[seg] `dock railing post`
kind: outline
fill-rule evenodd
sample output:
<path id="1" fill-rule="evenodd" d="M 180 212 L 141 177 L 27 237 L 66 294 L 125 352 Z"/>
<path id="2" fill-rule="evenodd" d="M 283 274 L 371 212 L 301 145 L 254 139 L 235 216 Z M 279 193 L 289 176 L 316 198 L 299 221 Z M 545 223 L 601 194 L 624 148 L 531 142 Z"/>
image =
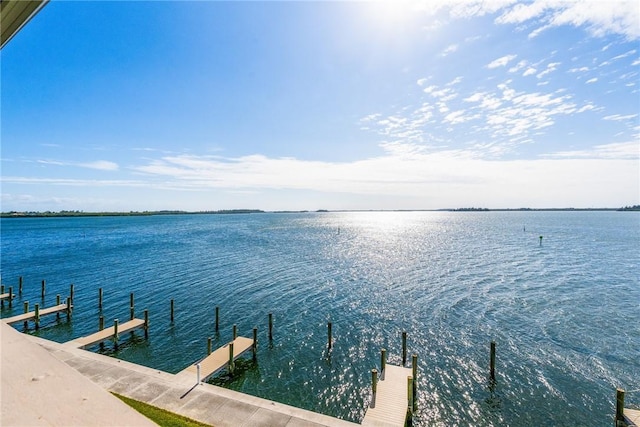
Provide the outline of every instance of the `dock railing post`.
<path id="1" fill-rule="evenodd" d="M 61 304 L 61 298 L 59 294 L 57 294 L 56 297 L 56 306 L 62 305 Z M 59 319 L 60 317 L 60 313 L 58 312 L 60 311 L 56 312 L 56 318 Z"/>
<path id="2" fill-rule="evenodd" d="M 252 355 L 254 360 L 256 359 L 257 351 L 257 331 L 258 331 L 257 327 L 254 327 L 253 330 L 253 336 L 252 351 Z"/>
<path id="3" fill-rule="evenodd" d="M 21 296 L 23 289 L 23 277 L 21 276 L 19 276 L 19 293 Z"/>
<path id="4" fill-rule="evenodd" d="M 174 299 L 171 299 L 170 302 L 170 322 L 173 323 L 174 321 Z"/>
<path id="5" fill-rule="evenodd" d="M 98 308 L 101 309 L 102 309 L 103 303 L 103 289 L 101 286 L 98 291 Z"/>
<path id="6" fill-rule="evenodd" d="M 130 293 L 130 320 L 132 320 L 135 318 L 134 309 L 134 293 Z"/>
<path id="7" fill-rule="evenodd" d="M 406 365 L 407 347 L 407 333 L 408 332 L 404 331 L 402 333 L 402 363 L 404 367 Z"/>
<path id="8" fill-rule="evenodd" d="M 625 392 L 622 388 L 617 388 L 616 393 L 616 406 L 615 425 L 616 427 L 621 426 L 626 426 L 624 415 L 624 404 Z"/>
<path id="9" fill-rule="evenodd" d="M 381 355 L 380 370 L 380 374 L 381 378 L 384 378 L 385 373 L 386 363 L 387 358 L 386 349 L 382 348 L 384 349 L 381 349 Z"/>
<path id="10" fill-rule="evenodd" d="M 104 316 L 100 315 L 99 318 L 99 331 L 102 331 L 104 328 Z"/>
<path id="11" fill-rule="evenodd" d="M 269 340 L 272 340 L 273 338 L 273 332 L 272 334 L 273 326 L 273 317 L 272 313 L 268 313 L 268 318 L 269 336 Z"/>
<path id="12" fill-rule="evenodd" d="M 233 341 L 229 343 L 229 356 L 228 369 L 230 374 L 232 375 L 234 370 L 234 345 Z"/>
<path id="13" fill-rule="evenodd" d="M 67 314 L 67 318 L 68 320 L 71 316 L 73 307 L 72 305 L 72 301 L 71 297 L 67 297 L 66 302 L 67 308 L 66 312 Z"/>
<path id="14" fill-rule="evenodd" d="M 207 344 L 207 355 L 210 355 L 212 352 L 212 338 L 210 337 L 208 337 Z"/>
<path id="15" fill-rule="evenodd" d="M 41 283 L 41 297 L 44 298 L 45 296 L 46 281 L 43 279 Z"/>
<path id="16" fill-rule="evenodd" d="M 71 284 L 70 287 L 70 295 L 69 297 L 71 301 L 71 304 L 73 304 L 74 296 L 74 284 Z"/>
<path id="17" fill-rule="evenodd" d="M 14 296 L 13 292 L 13 288 L 11 285 L 9 288 L 9 305 L 10 309 L 12 307 L 12 303 Z"/>
<path id="18" fill-rule="evenodd" d="M 371 370 L 372 388 L 372 393 L 374 396 L 377 392 L 378 373 L 377 369 L 373 369 Z"/>
<path id="19" fill-rule="evenodd" d="M 36 330 L 39 329 L 39 305 L 37 302 L 35 305 L 35 326 Z"/>
<path id="20" fill-rule="evenodd" d="M 237 337 L 237 325 L 235 324 L 233 324 L 232 331 L 232 335 L 234 341 Z"/>
<path id="21" fill-rule="evenodd" d="M 215 309 L 215 331 L 218 332 L 219 332 L 219 306 L 216 306 Z"/>
<path id="22" fill-rule="evenodd" d="M 495 373 L 496 351 L 496 343 L 495 341 L 491 341 L 490 348 L 490 379 L 492 382 L 496 382 Z"/>
<path id="23" fill-rule="evenodd" d="M 331 349 L 332 347 L 332 322 L 328 322 L 328 349 Z"/>
<path id="24" fill-rule="evenodd" d="M 200 384 L 201 380 L 201 367 L 200 363 L 197 363 L 196 366 L 197 380 L 196 384 Z"/>
<path id="25" fill-rule="evenodd" d="M 144 312 L 144 330 L 145 338 L 148 338 L 149 322 L 149 316 L 148 309 L 145 309 Z"/>

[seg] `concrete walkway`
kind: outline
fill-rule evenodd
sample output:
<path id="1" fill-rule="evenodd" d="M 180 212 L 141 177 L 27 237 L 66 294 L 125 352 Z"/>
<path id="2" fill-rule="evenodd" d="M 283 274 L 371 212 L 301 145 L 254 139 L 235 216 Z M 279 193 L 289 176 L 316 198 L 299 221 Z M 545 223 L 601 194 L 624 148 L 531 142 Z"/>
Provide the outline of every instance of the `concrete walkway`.
<path id="1" fill-rule="evenodd" d="M 102 355 L 75 348 L 71 345 L 61 344 L 26 335 L 22 336 L 58 361 L 74 369 L 68 369 L 69 373 L 80 374 L 102 389 L 117 393 L 217 427 L 230 426 L 243 426 L 296 427 L 300 426 L 319 427 L 323 426 L 354 427 L 360 425 L 328 416 L 263 399 L 204 383 L 195 386 L 196 378 L 186 375 L 176 375 Z M 110 418 L 104 417 L 101 425 L 139 425 L 131 423 L 103 423 Z M 3 414 L 2 425 L 11 425 L 4 422 L 4 369 L 3 370 Z M 4 368 L 5 360 L 5 344 L 3 339 L 2 359 Z M 54 425 L 70 425 L 66 421 Z"/>
<path id="2" fill-rule="evenodd" d="M 1 381 L 1 402 L 0 425 L 7 426 L 103 426 L 107 425 L 120 426 L 155 426 L 155 424 L 108 392 L 62 362 L 41 346 L 34 343 L 29 336 L 22 334 L 6 324 L 0 323 Z"/>

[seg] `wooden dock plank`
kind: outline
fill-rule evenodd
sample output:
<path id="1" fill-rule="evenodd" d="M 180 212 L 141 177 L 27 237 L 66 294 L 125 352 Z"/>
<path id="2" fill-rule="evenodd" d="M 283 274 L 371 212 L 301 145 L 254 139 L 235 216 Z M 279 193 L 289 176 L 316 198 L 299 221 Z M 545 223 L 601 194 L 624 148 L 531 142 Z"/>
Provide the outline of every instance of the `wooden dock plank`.
<path id="1" fill-rule="evenodd" d="M 5 300 L 9 299 L 16 296 L 14 295 L 16 294 L 11 295 L 10 293 L 4 293 L 0 294 L 0 300 Z"/>
<path id="2" fill-rule="evenodd" d="M 12 324 L 24 321 L 35 320 L 35 311 L 26 313 L 7 318 L 2 319 L 3 322 L 7 324 Z M 67 309 L 67 303 L 62 304 L 39 310 L 39 316 L 41 317 L 45 315 L 66 311 Z"/>
<path id="3" fill-rule="evenodd" d="M 376 394 L 372 396 L 372 401 L 366 413 L 362 423 L 363 426 L 404 426 L 406 419 L 409 400 L 407 385 L 407 377 L 412 375 L 412 369 L 398 366 L 386 365 L 383 378 L 378 381 Z"/>
<path id="4" fill-rule="evenodd" d="M 115 330 L 114 326 L 111 326 L 93 334 L 75 339 L 66 343 L 67 344 L 72 345 L 78 348 L 85 348 L 109 339 L 113 338 Z M 118 326 L 118 335 L 140 328 L 145 326 L 145 321 L 137 318 L 126 322 Z"/>
<path id="5" fill-rule="evenodd" d="M 637 410 L 628 408 L 624 408 L 624 416 L 628 425 L 628 427 L 639 427 L 640 425 L 640 410 Z"/>
<path id="6" fill-rule="evenodd" d="M 200 363 L 200 370 L 201 380 L 204 381 L 228 365 L 229 357 L 229 343 L 217 349 L 209 355 L 200 361 L 189 366 L 178 374 L 188 373 L 194 376 L 197 375 L 197 364 Z M 253 344 L 253 339 L 244 337 L 238 337 L 233 341 L 234 347 L 234 353 L 233 358 L 236 359 L 245 352 L 252 348 Z"/>

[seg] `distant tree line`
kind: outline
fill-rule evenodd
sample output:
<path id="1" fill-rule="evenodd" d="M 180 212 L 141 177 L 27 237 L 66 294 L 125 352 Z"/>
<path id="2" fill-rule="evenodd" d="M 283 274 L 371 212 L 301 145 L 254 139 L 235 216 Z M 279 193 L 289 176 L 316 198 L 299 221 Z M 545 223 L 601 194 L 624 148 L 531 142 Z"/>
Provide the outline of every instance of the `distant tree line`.
<path id="1" fill-rule="evenodd" d="M 87 217 L 110 216 L 140 216 L 163 215 L 203 214 L 239 214 L 264 213 L 264 211 L 255 209 L 233 209 L 231 210 L 203 211 L 195 212 L 190 212 L 178 210 L 142 211 L 116 212 L 91 212 L 62 210 L 57 212 L 47 211 L 42 212 L 32 211 L 19 212 L 15 211 L 4 212 L 0 213 L 0 217 L 5 218 L 43 217 Z"/>

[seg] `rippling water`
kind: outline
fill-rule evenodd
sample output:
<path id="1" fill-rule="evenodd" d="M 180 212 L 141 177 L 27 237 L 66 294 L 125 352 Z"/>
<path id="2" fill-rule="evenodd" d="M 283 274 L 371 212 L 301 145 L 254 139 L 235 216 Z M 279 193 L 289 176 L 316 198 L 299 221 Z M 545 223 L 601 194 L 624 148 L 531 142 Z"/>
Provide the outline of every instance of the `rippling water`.
<path id="1" fill-rule="evenodd" d="M 370 369 L 377 366 L 380 348 L 388 349 L 390 363 L 401 363 L 401 332 L 407 330 L 409 353 L 419 355 L 419 409 L 413 425 L 603 426 L 613 423 L 615 388 L 640 389 L 640 215 L 633 212 L 379 212 L 371 213 L 327 213 L 23 219 L 1 220 L 2 283 L 17 288 L 18 276 L 24 276 L 24 292 L 11 310 L 5 305 L 2 317 L 21 313 L 23 300 L 41 304 L 40 281 L 47 280 L 46 306 L 54 304 L 56 294 L 68 296 L 70 283 L 75 284 L 75 312 L 71 321 L 48 319 L 37 335 L 62 342 L 96 331 L 100 313 L 109 321 L 129 318 L 129 292 L 135 292 L 136 310 L 150 309 L 151 329 L 148 341 L 139 334 L 116 351 L 106 346 L 105 354 L 175 373 L 205 355 L 209 336 L 217 347 L 231 339 L 231 324 L 237 323 L 240 334 L 250 337 L 253 326 L 260 328 L 257 364 L 247 360 L 234 378 L 220 377 L 214 383 L 236 390 L 357 422 L 362 420 L 369 397 Z M 497 385 L 490 389 L 488 377 L 489 341 L 497 341 Z M 274 341 L 267 338 L 267 313 L 274 314 Z M 333 322 L 334 348 L 327 352 L 327 325 Z M 214 332 L 216 305 L 220 307 L 221 333 Z M 169 300 L 175 299 L 175 323 L 169 322 Z M 640 393 L 627 393 L 627 402 L 640 405 Z M 99 287 L 104 289 L 104 307 L 100 312 L 97 301 Z"/>

